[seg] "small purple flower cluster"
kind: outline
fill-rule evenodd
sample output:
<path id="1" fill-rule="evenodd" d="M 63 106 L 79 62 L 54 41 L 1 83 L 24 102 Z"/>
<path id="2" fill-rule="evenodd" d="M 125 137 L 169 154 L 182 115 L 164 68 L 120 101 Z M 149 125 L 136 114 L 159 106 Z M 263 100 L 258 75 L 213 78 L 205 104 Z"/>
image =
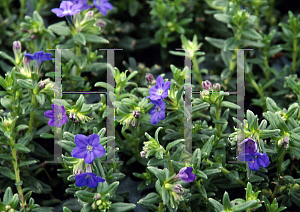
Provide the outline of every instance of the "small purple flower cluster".
<path id="1" fill-rule="evenodd" d="M 170 81 L 164 82 L 163 78 L 160 76 L 158 76 L 156 81 L 156 85 L 151 88 L 150 87 L 149 94 L 151 95 L 145 98 L 150 98 L 151 102 L 148 104 L 154 104 L 154 106 L 149 113 L 151 116 L 151 122 L 154 126 L 156 124 L 161 120 L 165 119 L 165 103 L 162 99 L 167 97 L 168 95 L 168 91 L 170 88 L 171 83 Z"/>
<path id="2" fill-rule="evenodd" d="M 250 139 L 245 139 L 241 144 L 242 150 L 238 157 L 238 158 L 240 161 L 244 161 L 243 159 L 245 158 L 245 161 L 250 161 L 252 163 L 249 163 L 249 168 L 254 171 L 256 171 L 261 167 L 259 166 L 266 167 L 270 164 L 269 159 L 266 153 L 259 153 L 258 151 L 258 147 L 256 142 L 249 138 Z"/>
<path id="3" fill-rule="evenodd" d="M 23 60 L 24 65 L 29 67 L 30 60 L 35 60 L 35 72 L 38 73 L 38 70 L 42 62 L 52 60 L 54 60 L 54 58 L 51 58 L 51 53 L 44 53 L 43 50 L 39 52 L 37 52 L 32 55 L 29 53 L 25 53 Z"/>
<path id="4" fill-rule="evenodd" d="M 92 5 L 87 5 L 87 0 L 70 0 L 66 1 L 62 1 L 60 5 L 60 8 L 55 8 L 51 10 L 54 13 L 59 17 L 70 16 L 77 14 L 78 12 L 86 10 L 92 7 Z M 113 8 L 113 6 L 107 1 L 109 0 L 94 0 L 93 2 L 95 6 L 103 15 L 107 15 L 107 10 L 112 10 Z"/>
<path id="5" fill-rule="evenodd" d="M 97 157 L 101 157 L 106 154 L 104 153 L 106 152 L 104 148 L 100 143 L 100 140 L 98 134 L 93 134 L 88 137 L 88 139 L 85 135 L 79 134 L 78 133 L 75 137 L 75 142 L 76 146 L 75 148 L 71 153 L 73 157 L 77 158 L 84 159 L 84 162 L 88 164 L 92 164 L 96 156 Z M 98 184 L 98 182 L 103 182 L 106 180 L 102 178 L 93 173 L 92 174 L 91 165 L 87 165 L 86 172 L 87 173 L 82 173 L 75 176 L 76 181 L 75 185 L 78 187 L 82 187 L 87 186 L 91 188 L 96 188 Z"/>

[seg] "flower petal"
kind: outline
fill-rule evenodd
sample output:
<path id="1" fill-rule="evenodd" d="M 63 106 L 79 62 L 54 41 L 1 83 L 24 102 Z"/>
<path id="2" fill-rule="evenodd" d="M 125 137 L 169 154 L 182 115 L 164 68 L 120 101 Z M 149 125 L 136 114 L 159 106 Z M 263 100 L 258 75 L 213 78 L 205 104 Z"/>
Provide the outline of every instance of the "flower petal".
<path id="1" fill-rule="evenodd" d="M 85 157 L 84 158 L 84 162 L 88 164 L 92 164 L 95 158 L 93 151 L 88 151 Z"/>
<path id="2" fill-rule="evenodd" d="M 80 147 L 75 147 L 73 151 L 71 152 L 72 156 L 72 157 L 79 158 L 81 159 L 86 157 L 87 153 L 87 152 L 86 148 Z"/>
<path id="3" fill-rule="evenodd" d="M 100 144 L 96 146 L 93 146 L 93 152 L 95 156 L 100 158 L 101 157 L 104 155 L 105 155 L 106 151 L 104 147 Z"/>
<path id="4" fill-rule="evenodd" d="M 54 119 L 55 118 L 51 118 L 48 122 L 48 125 L 51 126 L 55 126 Z"/>
<path id="5" fill-rule="evenodd" d="M 87 186 L 91 188 L 96 188 L 98 185 L 98 183 L 95 178 L 96 177 L 92 177 L 92 176 L 88 178 L 87 182 Z"/>
<path id="6" fill-rule="evenodd" d="M 88 144 L 88 139 L 85 135 L 79 134 L 78 133 L 75 137 L 75 143 L 77 147 L 82 147 L 86 148 L 86 147 Z"/>
<path id="7" fill-rule="evenodd" d="M 88 181 L 86 178 L 86 174 L 84 173 L 85 174 L 80 174 L 75 176 L 76 182 L 75 181 L 75 186 L 80 187 L 85 187 L 87 185 Z M 81 175 L 83 176 L 80 176 Z"/>
<path id="8" fill-rule="evenodd" d="M 49 110 L 45 112 L 44 115 L 48 118 L 53 118 L 54 116 L 54 112 L 51 110 Z"/>
<path id="9" fill-rule="evenodd" d="M 247 163 L 249 164 L 249 169 L 255 171 L 257 171 L 259 168 L 260 167 L 257 160 L 254 160 L 254 162 Z"/>
<path id="10" fill-rule="evenodd" d="M 268 167 L 269 163 L 270 165 L 269 159 L 266 153 L 262 153 L 258 159 L 258 161 L 259 165 L 264 167 Z"/>
<path id="11" fill-rule="evenodd" d="M 163 110 L 162 109 L 159 113 L 159 118 L 160 120 L 164 120 L 165 118 L 165 111 Z"/>
<path id="12" fill-rule="evenodd" d="M 88 144 L 92 145 L 93 146 L 98 145 L 100 142 L 99 135 L 97 134 L 93 134 L 89 136 L 88 140 Z"/>
<path id="13" fill-rule="evenodd" d="M 158 87 L 158 88 L 162 88 L 162 86 L 164 82 L 164 81 L 161 75 L 160 75 L 157 77 L 156 84 Z"/>
<path id="14" fill-rule="evenodd" d="M 154 113 L 151 117 L 151 123 L 154 125 L 158 123 L 159 122 L 158 113 Z"/>

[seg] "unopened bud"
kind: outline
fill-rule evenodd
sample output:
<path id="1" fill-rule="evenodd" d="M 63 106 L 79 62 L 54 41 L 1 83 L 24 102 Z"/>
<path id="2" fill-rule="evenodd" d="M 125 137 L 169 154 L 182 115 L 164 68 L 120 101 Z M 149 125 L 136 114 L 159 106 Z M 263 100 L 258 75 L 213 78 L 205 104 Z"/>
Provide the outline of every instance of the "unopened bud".
<path id="1" fill-rule="evenodd" d="M 211 85 L 210 81 L 206 80 L 207 81 L 203 81 L 202 84 L 203 89 L 206 90 L 210 91 L 211 87 Z"/>
<path id="2" fill-rule="evenodd" d="M 97 192 L 94 196 L 94 199 L 97 200 L 101 198 L 101 195 L 98 193 Z"/>
<path id="3" fill-rule="evenodd" d="M 45 82 L 42 81 L 38 83 L 38 84 L 40 88 L 40 89 L 44 89 L 45 87 Z"/>
<path id="4" fill-rule="evenodd" d="M 97 20 L 96 22 L 96 26 L 101 27 L 101 28 L 105 27 L 106 23 L 104 20 Z"/>
<path id="5" fill-rule="evenodd" d="M 147 73 L 145 77 L 148 82 L 152 82 L 154 78 L 152 74 Z"/>
<path id="6" fill-rule="evenodd" d="M 30 36 L 30 39 L 33 40 L 37 38 L 37 36 L 33 34 L 33 35 Z"/>
<path id="7" fill-rule="evenodd" d="M 86 172 L 92 173 L 90 172 L 92 172 L 91 165 L 92 164 L 87 164 L 86 167 Z"/>
<path id="8" fill-rule="evenodd" d="M 21 50 L 21 42 L 19 41 L 14 41 L 13 44 L 13 50 L 17 52 L 19 54 Z"/>
<path id="9" fill-rule="evenodd" d="M 289 144 L 289 137 L 284 137 L 283 139 L 283 143 L 288 144 Z"/>
<path id="10" fill-rule="evenodd" d="M 184 191 L 181 185 L 179 184 L 177 184 L 173 187 L 175 192 L 179 194 L 182 194 L 183 196 L 184 192 Z"/>
<path id="11" fill-rule="evenodd" d="M 96 209 L 96 206 L 94 202 L 91 206 L 93 208 L 91 209 Z"/>
<path id="12" fill-rule="evenodd" d="M 146 152 L 145 151 L 141 151 L 140 154 L 140 155 L 142 158 L 146 158 Z"/>
<path id="13" fill-rule="evenodd" d="M 27 31 L 29 30 L 24 29 L 20 29 L 25 33 L 29 32 Z"/>
<path id="14" fill-rule="evenodd" d="M 139 118 L 140 114 L 140 112 L 138 111 L 133 111 L 133 115 L 135 118 Z"/>
<path id="15" fill-rule="evenodd" d="M 29 66 L 30 62 L 30 58 L 26 56 L 23 58 L 23 63 L 25 66 Z"/>
<path id="16" fill-rule="evenodd" d="M 136 123 L 136 119 L 134 119 L 131 123 L 132 127 L 135 127 Z"/>
<path id="17" fill-rule="evenodd" d="M 88 21 L 92 19 L 94 15 L 94 12 L 92 11 L 88 11 L 90 12 L 87 12 L 85 16 L 86 16 L 86 20 Z"/>
<path id="18" fill-rule="evenodd" d="M 215 83 L 213 86 L 214 90 L 216 91 L 220 91 L 220 84 L 219 83 Z"/>

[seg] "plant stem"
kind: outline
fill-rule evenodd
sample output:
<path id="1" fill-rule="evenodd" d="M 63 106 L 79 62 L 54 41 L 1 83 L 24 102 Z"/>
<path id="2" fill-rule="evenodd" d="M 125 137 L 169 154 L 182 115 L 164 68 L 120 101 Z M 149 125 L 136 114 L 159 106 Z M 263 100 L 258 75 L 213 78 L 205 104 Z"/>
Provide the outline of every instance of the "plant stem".
<path id="1" fill-rule="evenodd" d="M 32 111 L 30 114 L 30 118 L 28 131 L 29 133 L 32 132 L 34 119 L 34 112 L 36 111 Z M 36 99 L 34 94 L 32 97 L 32 103 L 35 108 L 36 108 L 36 102 L 37 104 Z"/>
<path id="2" fill-rule="evenodd" d="M 163 212 L 164 208 L 163 202 L 160 202 L 159 205 L 158 212 Z"/>
<path id="3" fill-rule="evenodd" d="M 200 91 L 201 91 L 203 90 L 202 85 L 202 76 L 199 70 L 199 68 L 197 60 L 195 56 L 192 58 L 193 65 L 193 69 L 197 77 L 198 82 L 200 87 Z"/>
<path id="4" fill-rule="evenodd" d="M 80 46 L 76 46 L 76 55 L 79 56 L 81 55 L 81 50 Z M 80 72 L 79 67 L 80 66 L 76 65 L 76 71 L 75 75 L 78 76 L 80 75 Z"/>
<path id="5" fill-rule="evenodd" d="M 20 174 L 18 165 L 17 160 L 17 153 L 15 147 L 14 149 L 14 144 L 15 142 L 13 138 L 14 137 L 10 137 L 11 144 L 12 156 L 14 160 L 13 159 L 13 164 L 14 168 L 16 184 L 19 184 L 21 180 L 20 179 Z M 20 199 L 22 203 L 22 205 L 24 205 L 24 201 L 22 188 L 21 185 L 17 185 L 17 188 Z M 24 211 L 26 212 L 26 210 L 24 207 Z"/>
<path id="6" fill-rule="evenodd" d="M 296 72 L 296 70 L 297 66 L 296 68 L 297 56 L 298 51 L 297 44 L 297 38 L 294 38 L 293 43 L 293 60 L 292 69 L 295 74 Z"/>
<path id="7" fill-rule="evenodd" d="M 220 108 L 218 102 L 216 105 L 216 120 L 220 120 Z M 219 139 L 221 139 L 222 135 L 221 129 L 221 125 L 219 124 L 215 124 L 215 125 L 217 129 Z"/>
<path id="8" fill-rule="evenodd" d="M 24 13 L 26 0 L 21 0 L 20 10 L 20 14 L 19 18 L 20 22 L 24 17 Z"/>
<path id="9" fill-rule="evenodd" d="M 259 88 L 257 84 L 254 79 L 251 79 L 251 82 L 252 84 L 259 94 L 262 100 L 264 99 L 264 97 L 263 93 Z"/>
<path id="10" fill-rule="evenodd" d="M 169 152 L 167 154 L 167 158 L 170 160 L 167 162 L 169 167 L 171 177 L 174 173 L 174 170 L 171 162 Z"/>
<path id="11" fill-rule="evenodd" d="M 278 180 L 278 184 L 276 186 L 272 195 L 272 199 L 276 198 L 277 195 L 280 187 L 279 184 L 280 186 L 281 178 L 280 178 L 282 167 L 282 162 L 284 158 L 285 154 L 285 151 L 279 158 L 277 162 L 277 166 Z"/>
<path id="12" fill-rule="evenodd" d="M 181 205 L 184 209 L 184 211 L 191 212 L 191 210 L 187 210 L 187 207 L 185 202 L 181 202 Z"/>
<path id="13" fill-rule="evenodd" d="M 225 168 L 223 167 L 218 168 L 223 172 L 223 173 L 228 175 L 230 172 L 231 171 L 229 171 Z M 236 179 L 236 181 L 245 187 L 246 187 L 246 183 L 242 180 L 240 179 Z M 208 163 L 211 165 L 215 164 L 211 161 L 207 159 L 204 161 Z"/>

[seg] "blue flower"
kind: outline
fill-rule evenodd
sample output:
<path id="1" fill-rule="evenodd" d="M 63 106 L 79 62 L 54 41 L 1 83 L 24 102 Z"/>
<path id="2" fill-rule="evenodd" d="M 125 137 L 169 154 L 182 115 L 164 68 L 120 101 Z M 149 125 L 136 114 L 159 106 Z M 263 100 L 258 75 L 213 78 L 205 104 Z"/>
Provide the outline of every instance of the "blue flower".
<path id="1" fill-rule="evenodd" d="M 67 15 L 74 15 L 81 11 L 82 5 L 80 4 L 74 4 L 73 2 L 69 1 L 62 1 L 60 5 L 60 8 L 55 8 L 51 10 L 54 13 L 59 17 L 63 17 Z"/>
<path id="2" fill-rule="evenodd" d="M 77 147 L 71 152 L 72 156 L 76 158 L 84 158 L 84 162 L 88 164 L 92 164 L 96 156 L 97 157 L 102 157 L 104 154 L 105 156 L 105 150 L 103 146 L 99 143 L 100 141 L 99 137 L 97 134 L 93 134 L 89 136 L 89 138 L 88 139 L 85 135 L 79 134 L 75 136 L 75 143 Z"/>
<path id="3" fill-rule="evenodd" d="M 166 119 L 165 118 L 165 102 L 162 100 L 160 99 L 156 101 L 151 101 L 149 104 L 153 103 L 154 105 L 154 107 L 150 110 L 149 114 L 151 115 L 151 123 L 154 125 L 158 123 L 160 118 L 160 120 Z"/>
<path id="4" fill-rule="evenodd" d="M 79 174 L 75 176 L 76 183 L 75 181 L 75 186 L 80 187 L 82 187 L 87 186 L 91 188 L 95 188 L 97 187 L 99 182 L 103 182 L 106 180 L 102 178 L 93 173 L 89 172 L 86 173 L 80 174 Z"/>
<path id="5" fill-rule="evenodd" d="M 245 161 L 250 161 L 253 163 L 248 163 L 250 169 L 254 171 L 257 171 L 260 167 L 261 166 L 267 168 L 270 163 L 269 159 L 266 153 L 259 153 L 257 152 L 253 154 L 245 154 Z"/>
<path id="6" fill-rule="evenodd" d="M 190 182 L 194 181 L 196 177 L 195 174 L 192 173 L 193 169 L 192 167 L 186 167 L 182 168 L 179 172 L 179 177 L 181 178 L 183 182 Z"/>
<path id="7" fill-rule="evenodd" d="M 51 106 L 52 110 L 49 110 L 44 113 L 44 115 L 48 118 L 50 118 L 49 122 L 48 120 L 48 125 L 51 126 L 62 127 L 62 125 L 68 122 L 68 118 L 65 112 L 65 110 L 64 106 L 60 106 L 53 104 Z M 55 116 L 56 114 L 56 118 Z"/>
<path id="8" fill-rule="evenodd" d="M 92 5 L 87 5 L 87 0 L 70 0 L 74 5 L 78 4 L 81 5 L 81 6 L 80 10 L 83 11 L 88 9 L 92 7 Z"/>
<path id="9" fill-rule="evenodd" d="M 47 61 L 55 59 L 50 57 L 53 55 L 50 53 L 44 53 L 43 50 L 39 52 L 37 52 L 32 55 L 29 53 L 25 53 L 25 59 L 26 57 L 29 58 L 31 60 L 35 60 L 35 63 L 36 73 L 37 71 L 40 66 L 42 62 Z"/>
<path id="10" fill-rule="evenodd" d="M 158 76 L 156 81 L 156 85 L 151 88 L 150 87 L 149 94 L 151 95 L 145 98 L 151 98 L 149 99 L 153 101 L 156 100 L 166 98 L 168 95 L 168 91 L 170 88 L 171 83 L 170 81 L 164 82 L 163 78 L 160 76 Z"/>
<path id="11" fill-rule="evenodd" d="M 113 6 L 107 1 L 109 0 L 94 0 L 93 2 L 96 8 L 105 16 L 107 15 L 107 10 L 112 10 L 113 8 Z"/>
<path id="12" fill-rule="evenodd" d="M 247 154 L 247 153 L 252 154 L 256 153 L 258 151 L 258 147 L 256 143 L 256 142 L 251 139 L 246 139 L 241 143 L 242 151 Z"/>

